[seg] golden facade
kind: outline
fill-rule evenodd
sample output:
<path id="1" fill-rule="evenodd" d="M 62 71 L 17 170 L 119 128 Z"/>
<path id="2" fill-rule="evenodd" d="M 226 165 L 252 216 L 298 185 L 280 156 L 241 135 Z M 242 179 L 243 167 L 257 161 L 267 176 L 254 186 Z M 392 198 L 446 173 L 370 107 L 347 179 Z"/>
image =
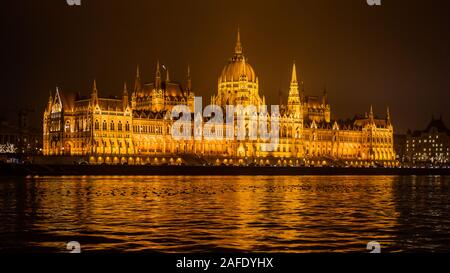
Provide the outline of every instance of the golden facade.
<path id="1" fill-rule="evenodd" d="M 194 120 L 200 123 L 202 129 L 208 120 L 195 113 L 195 97 L 192 87 L 189 67 L 185 84 L 171 81 L 168 69 L 163 81 L 159 63 L 156 67 L 155 80 L 151 83 L 143 83 L 138 68 L 131 99 L 125 83 L 122 98 L 100 98 L 95 80 L 90 96 L 67 99 L 57 90 L 54 96 L 50 96 L 44 115 L 44 155 L 68 155 L 84 157 L 92 164 L 161 164 L 276 165 L 291 166 L 344 165 L 367 166 L 371 164 L 393 165 L 395 161 L 393 145 L 393 128 L 388 109 L 386 118 L 380 119 L 375 117 L 371 107 L 369 114 L 349 120 L 331 120 L 331 111 L 326 90 L 321 98 L 304 94 L 303 84 L 298 82 L 295 63 L 293 64 L 291 80 L 287 102 L 279 107 L 278 124 L 279 128 L 278 139 L 274 149 L 267 149 L 268 141 L 258 138 L 238 139 L 235 134 L 230 138 L 210 138 L 205 135 L 183 139 L 172 137 L 172 126 L 176 122 L 171 113 L 174 106 L 186 104 Z M 266 105 L 265 97 L 259 93 L 259 79 L 244 54 L 238 32 L 234 55 L 223 69 L 218 81 L 218 92 L 211 97 L 211 104 L 220 106 L 223 110 L 227 105 L 240 106 L 261 106 Z M 246 137 L 254 116 L 243 112 Z M 223 132 L 227 130 L 227 124 L 214 125 L 214 130 Z M 266 114 L 265 118 L 271 123 L 272 116 Z M 187 124 L 193 133 L 197 128 Z M 257 115 L 264 115 L 258 110 Z"/>

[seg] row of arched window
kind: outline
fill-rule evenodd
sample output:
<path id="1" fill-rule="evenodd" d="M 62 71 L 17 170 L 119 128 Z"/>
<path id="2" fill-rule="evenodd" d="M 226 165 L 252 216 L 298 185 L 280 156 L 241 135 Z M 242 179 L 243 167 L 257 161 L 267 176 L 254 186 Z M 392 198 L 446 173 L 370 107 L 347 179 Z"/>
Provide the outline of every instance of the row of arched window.
<path id="1" fill-rule="evenodd" d="M 107 124 L 106 120 L 103 120 L 102 125 L 102 127 L 101 127 L 103 131 L 108 131 L 106 130 L 115 131 L 116 129 L 116 127 L 114 121 L 110 121 L 109 125 L 109 129 L 108 126 L 108 122 Z M 120 131 L 124 131 L 122 130 L 129 131 L 130 131 L 130 125 L 128 121 L 126 123 L 124 127 L 122 123 L 120 120 L 117 124 L 117 130 Z M 94 124 L 95 131 L 96 130 L 100 130 L 100 125 L 98 120 L 96 120 Z"/>

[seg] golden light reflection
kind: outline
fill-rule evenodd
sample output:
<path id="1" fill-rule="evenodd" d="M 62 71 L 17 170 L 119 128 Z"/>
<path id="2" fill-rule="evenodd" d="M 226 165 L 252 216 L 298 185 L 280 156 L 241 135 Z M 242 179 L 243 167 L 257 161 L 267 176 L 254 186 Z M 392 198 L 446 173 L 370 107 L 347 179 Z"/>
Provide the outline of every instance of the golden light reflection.
<path id="1" fill-rule="evenodd" d="M 301 177 L 241 176 L 216 177 L 210 176 L 174 177 L 158 176 L 127 177 L 113 176 L 96 177 L 76 176 L 28 178 L 18 182 L 14 180 L 0 182 L 0 211 L 3 216 L 0 234 L 11 234 L 1 240 L 7 244 L 34 249 L 49 249 L 53 251 L 65 251 L 65 244 L 69 241 L 77 241 L 81 243 L 83 251 L 142 251 L 187 252 L 208 251 L 299 252 L 347 251 L 365 252 L 365 246 L 370 241 L 379 241 L 385 251 L 402 251 L 410 249 L 445 248 L 450 225 L 449 177 L 344 176 L 305 176 Z"/>

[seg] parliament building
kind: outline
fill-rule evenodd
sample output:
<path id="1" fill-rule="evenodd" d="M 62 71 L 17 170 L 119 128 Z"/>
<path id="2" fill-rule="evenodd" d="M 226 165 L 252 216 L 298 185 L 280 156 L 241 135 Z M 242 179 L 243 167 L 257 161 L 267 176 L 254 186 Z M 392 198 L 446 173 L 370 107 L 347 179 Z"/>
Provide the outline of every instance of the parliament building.
<path id="1" fill-rule="evenodd" d="M 388 108 L 385 118 L 378 118 L 374 115 L 372 106 L 366 114 L 345 120 L 333 120 L 326 90 L 322 97 L 306 95 L 302 83 L 298 81 L 295 63 L 293 65 L 290 85 L 286 102 L 279 106 L 278 125 L 278 141 L 273 149 L 267 149 L 268 140 L 259 138 L 238 139 L 236 135 L 230 138 L 209 138 L 205 136 L 180 139 L 173 137 L 172 127 L 176 120 L 171 113 L 174 106 L 185 105 L 191 110 L 192 118 L 204 125 L 208 119 L 194 113 L 195 105 L 195 96 L 192 86 L 189 67 L 184 84 L 171 80 L 167 68 L 162 78 L 160 66 L 158 61 L 153 82 L 144 84 L 138 67 L 132 91 L 124 84 L 122 97 L 101 98 L 95 80 L 89 96 L 78 95 L 72 98 L 57 89 L 55 93 L 50 95 L 43 117 L 43 153 L 48 156 L 71 156 L 81 159 L 90 164 L 207 165 L 297 166 L 392 166 L 396 164 L 393 143 L 393 127 Z M 238 30 L 236 46 L 233 55 L 223 69 L 218 79 L 218 92 L 211 97 L 210 105 L 216 105 L 225 110 L 226 105 L 259 106 L 266 105 L 265 97 L 259 92 L 259 81 L 258 76 L 244 55 Z M 253 120 L 253 116 L 249 114 L 245 118 L 245 129 Z M 226 131 L 226 124 L 215 124 L 215 130 Z M 274 115 L 266 114 L 269 125 Z M 193 125 L 191 130 L 197 130 Z"/>

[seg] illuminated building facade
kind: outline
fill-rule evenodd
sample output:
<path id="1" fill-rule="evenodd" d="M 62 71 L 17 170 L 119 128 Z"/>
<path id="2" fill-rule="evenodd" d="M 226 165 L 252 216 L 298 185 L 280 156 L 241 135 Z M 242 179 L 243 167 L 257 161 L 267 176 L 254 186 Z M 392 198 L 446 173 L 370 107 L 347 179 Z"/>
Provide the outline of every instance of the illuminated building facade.
<path id="1" fill-rule="evenodd" d="M 411 163 L 420 165 L 422 163 L 429 163 L 439 165 L 448 165 L 450 162 L 450 131 L 443 122 L 442 117 L 436 119 L 433 117 L 425 130 L 419 130 L 412 132 L 408 131 L 405 138 L 405 161 Z"/>
<path id="2" fill-rule="evenodd" d="M 168 70 L 162 80 L 159 62 L 156 67 L 155 80 L 151 83 L 143 85 L 138 68 L 131 99 L 125 83 L 122 98 L 101 98 L 94 82 L 90 96 L 85 98 L 63 99 L 58 89 L 54 96 L 50 96 L 44 115 L 44 155 L 70 155 L 84 157 L 92 164 L 110 163 L 115 164 L 162 164 L 277 165 L 289 166 L 330 164 L 364 166 L 377 162 L 384 165 L 395 165 L 395 155 L 393 147 L 393 128 L 388 109 L 386 118 L 380 119 L 375 117 L 371 107 L 369 114 L 344 121 L 331 119 L 331 110 L 326 91 L 322 98 L 305 95 L 303 85 L 298 82 L 295 62 L 293 66 L 287 104 L 279 106 L 279 139 L 274 149 L 267 149 L 268 142 L 258 137 L 241 140 L 235 137 L 217 139 L 204 136 L 200 138 L 178 139 L 174 138 L 171 132 L 175 119 L 171 117 L 173 106 L 186 105 L 191 113 L 193 122 L 198 121 L 203 129 L 207 120 L 199 114 L 195 114 L 195 100 L 189 70 L 184 84 L 171 81 Z M 255 106 L 259 111 L 251 114 L 243 111 L 246 135 L 250 128 L 255 114 L 259 116 L 264 114 L 257 108 L 266 104 L 265 97 L 259 93 L 259 80 L 254 70 L 244 55 L 238 31 L 234 54 L 222 71 L 218 80 L 218 92 L 211 97 L 211 104 L 219 106 L 225 111 L 226 106 Z M 226 124 L 214 125 L 214 130 L 227 131 Z M 266 113 L 269 126 L 273 125 L 272 116 Z M 196 131 L 197 127 L 192 126 L 189 130 Z"/>

